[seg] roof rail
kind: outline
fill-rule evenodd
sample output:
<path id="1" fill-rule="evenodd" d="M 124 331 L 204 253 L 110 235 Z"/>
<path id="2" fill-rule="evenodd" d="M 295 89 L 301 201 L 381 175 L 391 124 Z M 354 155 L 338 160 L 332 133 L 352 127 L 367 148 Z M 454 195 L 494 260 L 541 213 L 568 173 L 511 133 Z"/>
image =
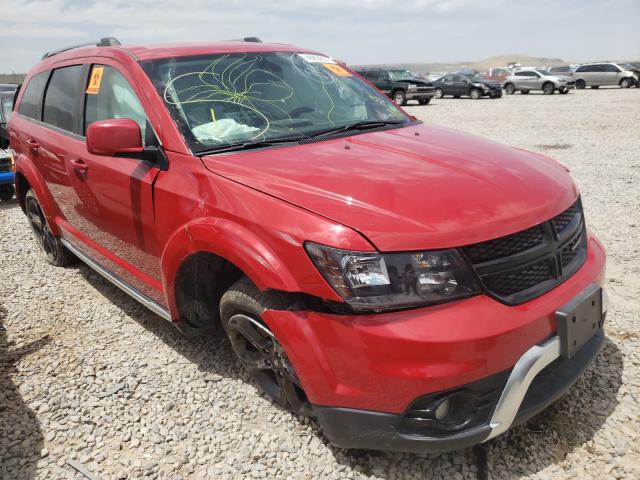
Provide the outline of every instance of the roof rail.
<path id="1" fill-rule="evenodd" d="M 101 38 L 99 42 L 91 41 L 73 45 L 49 52 L 45 53 L 42 57 L 42 60 L 66 51 L 78 48 L 89 46 L 105 47 L 110 46 L 116 46 L 121 45 L 120 41 L 114 37 L 105 37 Z"/>
<path id="2" fill-rule="evenodd" d="M 246 37 L 239 39 L 234 39 L 226 40 L 224 41 L 235 42 L 246 42 L 263 43 L 261 39 L 257 37 Z"/>

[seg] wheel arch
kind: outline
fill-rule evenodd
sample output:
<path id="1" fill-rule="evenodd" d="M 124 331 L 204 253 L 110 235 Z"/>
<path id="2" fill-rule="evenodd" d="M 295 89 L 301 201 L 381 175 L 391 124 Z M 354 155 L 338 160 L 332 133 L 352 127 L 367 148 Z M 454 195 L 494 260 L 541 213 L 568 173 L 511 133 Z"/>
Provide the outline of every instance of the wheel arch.
<path id="1" fill-rule="evenodd" d="M 168 240 L 161 256 L 162 283 L 165 290 L 171 317 L 175 320 L 185 320 L 179 315 L 185 311 L 182 307 L 184 300 L 205 293 L 217 295 L 224 286 L 229 286 L 244 275 L 261 290 L 271 289 L 285 291 L 299 291 L 297 283 L 287 266 L 264 241 L 248 229 L 228 220 L 216 218 L 200 218 L 185 225 L 175 232 Z M 197 282 L 216 283 L 215 287 L 207 287 Z M 192 297 L 185 294 L 190 284 L 193 288 Z M 211 274 L 218 274 L 218 282 L 212 281 Z M 186 313 L 198 316 L 198 311 L 194 310 Z M 194 274 L 198 279 L 194 285 Z"/>
<path id="2" fill-rule="evenodd" d="M 19 157 L 15 176 L 16 196 L 21 208 L 25 213 L 25 197 L 28 190 L 33 189 L 44 213 L 47 219 L 50 228 L 56 237 L 60 235 L 59 229 L 54 218 L 60 214 L 55 202 L 48 189 L 45 182 L 37 168 L 28 160 L 23 157 Z"/>

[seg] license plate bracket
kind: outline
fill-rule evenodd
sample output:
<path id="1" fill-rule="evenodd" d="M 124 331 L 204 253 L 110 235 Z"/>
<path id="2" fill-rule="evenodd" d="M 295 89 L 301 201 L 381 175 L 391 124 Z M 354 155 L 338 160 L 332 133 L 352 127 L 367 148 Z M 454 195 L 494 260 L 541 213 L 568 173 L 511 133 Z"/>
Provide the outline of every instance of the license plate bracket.
<path id="1" fill-rule="evenodd" d="M 556 316 L 558 333 L 561 341 L 561 353 L 564 358 L 572 358 L 579 349 L 594 335 L 601 330 L 603 325 L 602 299 L 602 288 L 595 284 L 590 286 L 569 302 L 556 311 Z"/>

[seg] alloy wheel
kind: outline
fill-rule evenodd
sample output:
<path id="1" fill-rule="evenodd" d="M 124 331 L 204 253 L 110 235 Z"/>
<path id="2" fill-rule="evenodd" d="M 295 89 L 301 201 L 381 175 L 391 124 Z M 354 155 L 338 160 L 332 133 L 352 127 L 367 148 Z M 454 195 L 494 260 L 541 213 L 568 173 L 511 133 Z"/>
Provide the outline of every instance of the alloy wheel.
<path id="1" fill-rule="evenodd" d="M 57 253 L 56 242 L 55 238 L 48 224 L 41 208 L 39 204 L 35 198 L 28 196 L 26 199 L 26 208 L 28 220 L 33 232 L 36 241 L 50 261 L 55 261 Z"/>
<path id="2" fill-rule="evenodd" d="M 443 90 L 439 88 L 438 87 L 435 91 L 435 97 L 436 99 L 440 99 L 443 98 L 444 94 L 443 95 Z"/>
<path id="3" fill-rule="evenodd" d="M 243 366 L 278 405 L 301 415 L 312 416 L 312 410 L 304 392 L 300 381 L 283 348 L 269 329 L 259 321 L 245 314 L 236 314 L 229 319 L 227 327 L 228 334 L 233 348 Z"/>

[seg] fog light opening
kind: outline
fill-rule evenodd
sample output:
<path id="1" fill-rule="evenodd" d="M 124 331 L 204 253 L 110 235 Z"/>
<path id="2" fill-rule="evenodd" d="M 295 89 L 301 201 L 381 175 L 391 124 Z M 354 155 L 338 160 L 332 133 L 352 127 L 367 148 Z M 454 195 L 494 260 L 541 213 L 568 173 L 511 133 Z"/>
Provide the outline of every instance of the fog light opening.
<path id="1" fill-rule="evenodd" d="M 436 408 L 434 414 L 436 420 L 441 421 L 445 419 L 449 413 L 450 410 L 451 402 L 449 398 L 442 400 Z"/>

